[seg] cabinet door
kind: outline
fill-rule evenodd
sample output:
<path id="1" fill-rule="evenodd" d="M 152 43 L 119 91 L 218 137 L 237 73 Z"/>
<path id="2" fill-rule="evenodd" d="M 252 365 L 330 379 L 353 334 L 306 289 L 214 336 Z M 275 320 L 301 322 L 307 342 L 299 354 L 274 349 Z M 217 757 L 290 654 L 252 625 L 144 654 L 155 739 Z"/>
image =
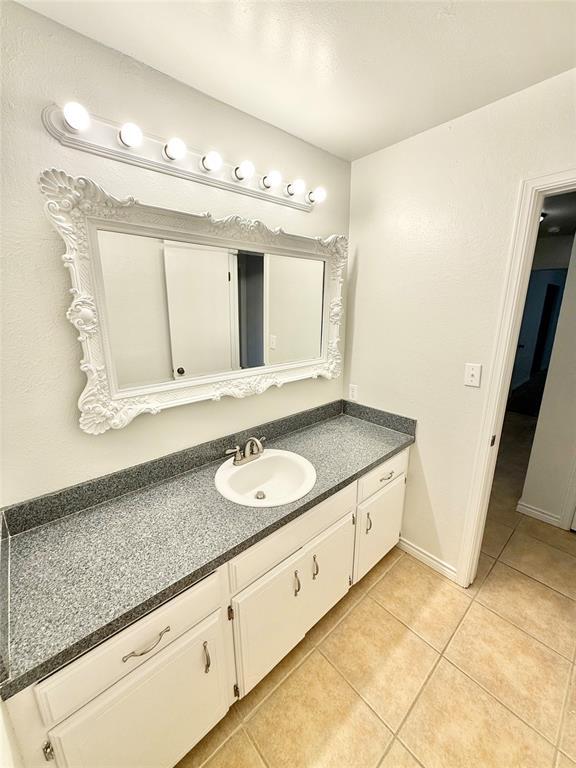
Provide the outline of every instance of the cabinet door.
<path id="1" fill-rule="evenodd" d="M 48 735 L 54 750 L 58 768 L 171 768 L 223 717 L 228 708 L 221 610 L 217 611 L 171 644 L 140 667 L 50 731 Z"/>
<path id="2" fill-rule="evenodd" d="M 349 514 L 313 540 L 306 548 L 303 590 L 307 615 L 307 630 L 320 620 L 349 590 L 353 572 L 354 528 L 352 515 Z"/>
<path id="3" fill-rule="evenodd" d="M 389 551 L 398 543 L 399 539 L 404 505 L 405 485 L 405 476 L 402 475 L 383 489 L 358 506 L 355 563 L 355 582 L 360 579 Z"/>
<path id="4" fill-rule="evenodd" d="M 234 611 L 234 633 L 240 692 L 245 695 L 302 639 L 306 630 L 306 597 L 303 587 L 304 573 L 307 563 L 303 550 L 299 550 L 233 598 L 232 603 Z"/>

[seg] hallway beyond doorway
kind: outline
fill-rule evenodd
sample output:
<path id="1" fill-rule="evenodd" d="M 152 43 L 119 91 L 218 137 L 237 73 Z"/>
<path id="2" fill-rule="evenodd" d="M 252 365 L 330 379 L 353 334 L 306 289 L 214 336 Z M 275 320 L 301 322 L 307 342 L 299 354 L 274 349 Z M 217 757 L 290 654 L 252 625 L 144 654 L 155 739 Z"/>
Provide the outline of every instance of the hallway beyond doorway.
<path id="1" fill-rule="evenodd" d="M 520 535 L 525 534 L 543 544 L 558 550 L 560 559 L 564 560 L 563 553 L 567 553 L 576 558 L 576 533 L 564 530 L 535 519 L 516 511 L 517 504 L 521 497 L 537 421 L 536 417 L 508 411 L 505 417 L 482 545 L 482 552 L 492 557 L 498 558 L 516 530 Z M 539 572 L 537 567 L 537 572 L 523 571 L 534 578 L 564 593 L 569 594 L 558 583 L 550 584 L 549 579 L 557 580 L 553 575 L 546 576 Z M 547 557 L 552 560 L 554 554 L 537 545 L 538 553 L 531 553 L 530 559 L 538 560 Z M 576 585 L 576 559 L 573 569 L 569 568 Z"/>

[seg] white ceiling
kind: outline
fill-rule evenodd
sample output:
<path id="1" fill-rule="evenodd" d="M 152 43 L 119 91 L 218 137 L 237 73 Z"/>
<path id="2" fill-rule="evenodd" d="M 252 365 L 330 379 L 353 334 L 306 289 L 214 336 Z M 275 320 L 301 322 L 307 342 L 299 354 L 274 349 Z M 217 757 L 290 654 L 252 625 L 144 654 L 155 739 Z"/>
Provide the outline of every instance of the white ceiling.
<path id="1" fill-rule="evenodd" d="M 576 2 L 508 2 L 499 0 L 439 2 L 340 1 L 333 2 L 286 0 L 233 0 L 228 2 L 61 0 L 25 0 L 21 3 L 67 26 L 139 60 L 187 84 L 342 157 L 352 160 L 401 140 L 576 66 Z"/>

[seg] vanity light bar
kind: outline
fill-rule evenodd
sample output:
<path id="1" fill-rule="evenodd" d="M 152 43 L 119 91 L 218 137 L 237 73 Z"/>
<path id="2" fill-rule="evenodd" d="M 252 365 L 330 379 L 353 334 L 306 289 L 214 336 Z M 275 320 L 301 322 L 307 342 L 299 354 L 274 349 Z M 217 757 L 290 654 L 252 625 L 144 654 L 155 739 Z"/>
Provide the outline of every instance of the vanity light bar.
<path id="1" fill-rule="evenodd" d="M 203 152 L 188 148 L 182 139 L 174 137 L 167 140 L 145 134 L 137 124 L 128 122 L 122 125 L 91 115 L 80 103 L 69 102 L 62 108 L 55 104 L 48 105 L 42 112 L 42 121 L 47 131 L 63 145 L 119 161 L 276 203 L 303 211 L 308 211 L 326 199 L 326 190 L 321 186 L 308 191 L 304 181 L 300 178 L 283 184 L 281 172 L 273 168 L 262 174 L 258 174 L 252 162 L 246 159 L 237 164 L 227 164 L 215 149 Z"/>

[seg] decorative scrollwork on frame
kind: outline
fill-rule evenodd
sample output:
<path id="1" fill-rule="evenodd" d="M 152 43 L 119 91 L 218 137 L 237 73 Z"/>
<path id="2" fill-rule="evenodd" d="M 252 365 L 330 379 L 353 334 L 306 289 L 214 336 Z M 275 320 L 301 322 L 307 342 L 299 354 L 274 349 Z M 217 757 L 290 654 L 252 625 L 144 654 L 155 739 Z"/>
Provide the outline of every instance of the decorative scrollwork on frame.
<path id="1" fill-rule="evenodd" d="M 92 297 L 81 293 L 76 289 L 73 288 L 69 290 L 75 297 L 66 313 L 66 317 L 79 332 L 78 340 L 82 342 L 86 340 L 97 331 L 98 323 L 98 319 L 95 302 Z"/>
<path id="2" fill-rule="evenodd" d="M 212 400 L 219 400 L 224 396 L 229 396 L 237 398 L 241 398 L 255 394 L 261 394 L 272 386 L 281 387 L 284 382 L 277 376 L 270 376 L 263 375 L 246 378 L 219 382 L 214 385 L 214 392 L 212 396 Z"/>
<path id="3" fill-rule="evenodd" d="M 124 399 L 111 400 L 106 373 L 103 367 L 97 367 L 83 359 L 80 365 L 81 371 L 85 372 L 88 380 L 86 386 L 79 399 L 78 403 L 81 414 L 80 419 L 80 427 L 89 434 L 100 434 L 111 428 L 116 429 L 125 427 L 138 415 L 144 413 L 157 414 L 160 408 L 152 404 L 145 397 L 132 397 Z"/>
<path id="4" fill-rule="evenodd" d="M 333 298 L 330 302 L 329 309 L 329 320 L 331 324 L 335 325 L 339 325 L 341 321 L 342 317 L 343 309 L 343 300 L 341 296 Z"/>
<path id="5" fill-rule="evenodd" d="M 347 241 L 344 236 L 334 235 L 327 238 L 314 238 L 288 234 L 280 228 L 271 229 L 261 221 L 234 216 L 217 219 L 208 213 L 191 214 L 142 205 L 131 197 L 120 199 L 109 195 L 96 182 L 84 177 L 73 177 L 61 170 L 49 169 L 40 175 L 40 189 L 46 198 L 45 211 L 50 221 L 65 242 L 66 251 L 62 258 L 70 273 L 72 300 L 65 316 L 75 328 L 83 348 L 83 359 L 80 367 L 87 377 L 87 383 L 79 399 L 80 425 L 85 432 L 95 434 L 124 427 L 141 413 L 153 414 L 171 406 L 209 399 L 218 400 L 225 396 L 239 398 L 262 393 L 271 387 L 280 387 L 286 382 L 318 377 L 333 378 L 340 375 L 342 359 L 339 349 L 339 329 L 343 312 L 341 290 L 347 258 Z M 179 239 L 222 247 L 237 247 L 306 258 L 320 258 L 327 263 L 325 294 L 328 305 L 328 322 L 323 330 L 324 351 L 320 359 L 259 368 L 259 372 L 242 371 L 190 380 L 168 381 L 161 385 L 145 385 L 118 390 L 110 384 L 115 377 L 107 368 L 105 350 L 111 348 L 100 323 L 102 297 L 99 293 L 90 261 L 97 255 L 90 252 L 93 235 L 102 219 L 114 231 L 163 231 L 169 239 L 170 233 L 178 233 Z M 118 222 L 117 230 L 111 227 L 111 222 Z"/>

